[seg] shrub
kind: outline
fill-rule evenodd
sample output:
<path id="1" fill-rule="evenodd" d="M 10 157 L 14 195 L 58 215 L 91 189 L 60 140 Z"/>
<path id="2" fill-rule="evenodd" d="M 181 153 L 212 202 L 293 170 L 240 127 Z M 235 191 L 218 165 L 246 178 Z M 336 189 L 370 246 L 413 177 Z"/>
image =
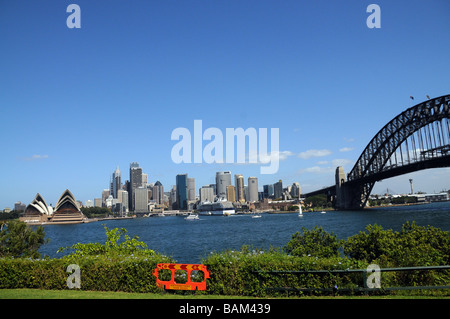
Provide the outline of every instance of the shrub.
<path id="1" fill-rule="evenodd" d="M 296 232 L 288 243 L 285 248 L 288 254 L 295 256 L 313 256 L 321 258 L 327 258 L 339 256 L 339 249 L 341 245 L 341 241 L 337 239 L 335 234 L 326 232 L 320 227 L 316 226 L 313 230 L 309 230 L 302 227 L 302 234 Z"/>
<path id="2" fill-rule="evenodd" d="M 351 269 L 359 266 L 359 263 L 346 258 L 337 257 L 329 258 L 321 258 L 308 256 L 300 257 L 287 255 L 283 250 L 271 248 L 268 252 L 260 249 L 252 249 L 244 245 L 240 251 L 227 251 L 220 253 L 212 253 L 201 262 L 207 265 L 211 277 L 208 281 L 208 293 L 232 295 L 255 295 L 277 294 L 277 292 L 264 290 L 268 287 L 297 287 L 331 288 L 337 285 L 341 287 L 355 287 L 362 284 L 362 277 L 356 279 L 354 274 L 343 275 L 334 275 L 327 273 L 317 275 L 301 274 L 282 274 L 276 275 L 264 273 L 264 271 L 285 271 Z"/>
<path id="3" fill-rule="evenodd" d="M 402 227 L 401 232 L 395 232 L 391 230 L 383 230 L 382 226 L 374 225 L 368 225 L 366 228 L 367 232 L 362 232 L 347 239 L 344 243 L 344 253 L 351 258 L 362 260 L 369 262 L 375 262 L 386 267 L 405 267 L 416 266 L 445 265 L 449 263 L 450 259 L 450 242 L 448 233 L 432 226 L 418 226 L 414 223 L 406 222 Z"/>

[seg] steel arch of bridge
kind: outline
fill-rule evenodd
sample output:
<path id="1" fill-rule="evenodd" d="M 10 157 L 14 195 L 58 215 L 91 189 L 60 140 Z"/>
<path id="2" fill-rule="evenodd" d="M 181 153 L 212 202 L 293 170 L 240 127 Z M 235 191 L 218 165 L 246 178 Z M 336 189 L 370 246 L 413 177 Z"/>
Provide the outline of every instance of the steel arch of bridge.
<path id="1" fill-rule="evenodd" d="M 426 168 L 450 166 L 450 128 L 449 124 L 450 114 L 450 95 L 444 95 L 423 102 L 409 108 L 397 116 L 384 126 L 373 138 L 366 147 L 350 172 L 347 176 L 347 181 L 342 184 L 343 191 L 337 193 L 346 198 L 337 199 L 336 206 L 341 209 L 353 209 L 364 208 L 375 182 L 382 179 Z"/>

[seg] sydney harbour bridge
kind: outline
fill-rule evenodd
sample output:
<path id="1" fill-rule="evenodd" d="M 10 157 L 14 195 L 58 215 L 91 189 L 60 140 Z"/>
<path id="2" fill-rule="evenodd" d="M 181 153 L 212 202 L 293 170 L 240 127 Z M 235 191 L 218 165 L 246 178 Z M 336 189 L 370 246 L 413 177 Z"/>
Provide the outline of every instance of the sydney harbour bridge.
<path id="1" fill-rule="evenodd" d="M 361 154 L 350 172 L 346 175 L 342 167 L 336 167 L 336 184 L 304 195 L 307 197 L 319 194 L 325 194 L 329 197 L 335 197 L 335 208 L 340 210 L 363 209 L 366 204 L 375 182 L 388 178 L 424 169 L 450 167 L 450 94 L 430 99 L 409 108 L 397 116 L 384 126 L 372 139 Z"/>

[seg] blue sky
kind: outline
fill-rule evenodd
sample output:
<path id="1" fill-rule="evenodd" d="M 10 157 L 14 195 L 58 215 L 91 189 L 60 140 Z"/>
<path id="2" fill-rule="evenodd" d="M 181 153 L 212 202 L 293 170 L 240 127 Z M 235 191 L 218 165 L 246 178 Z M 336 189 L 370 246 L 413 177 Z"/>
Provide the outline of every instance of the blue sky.
<path id="1" fill-rule="evenodd" d="M 122 170 L 122 180 L 128 179 L 129 162 L 138 161 L 152 183 L 159 179 L 168 191 L 174 183 L 176 174 L 185 173 L 196 178 L 196 188 L 215 182 L 215 172 L 225 170 L 259 178 L 260 186 L 283 179 L 283 184 L 299 182 L 304 192 L 333 184 L 335 165 L 342 165 L 349 171 L 369 141 L 385 124 L 412 104 L 409 95 L 415 96 L 415 103 L 449 93 L 450 53 L 449 29 L 450 2 L 443 1 L 299 1 L 233 0 L 139 1 L 83 0 L 63 1 L 0 1 L 0 150 L 0 210 L 19 200 L 28 204 L 39 191 L 49 203 L 54 203 L 67 187 L 82 201 L 100 196 L 117 165 Z M 172 131 L 180 126 L 192 130 L 195 119 L 203 120 L 203 128 L 216 127 L 225 132 L 225 128 L 279 128 L 282 159 L 278 173 L 273 175 L 259 175 L 260 164 L 174 164 L 171 158 L 171 150 L 176 142 L 170 139 Z M 409 178 L 414 178 L 415 190 L 431 192 L 449 188 L 450 169 L 440 169 L 413 173 L 377 183 L 373 191 L 379 193 L 388 188 L 398 193 L 409 191 Z M 66 25 L 67 5 L 77 3 L 81 9 L 81 29 L 69 29 Z M 373 2 L 381 7 L 381 29 L 368 29 L 366 7 Z"/>

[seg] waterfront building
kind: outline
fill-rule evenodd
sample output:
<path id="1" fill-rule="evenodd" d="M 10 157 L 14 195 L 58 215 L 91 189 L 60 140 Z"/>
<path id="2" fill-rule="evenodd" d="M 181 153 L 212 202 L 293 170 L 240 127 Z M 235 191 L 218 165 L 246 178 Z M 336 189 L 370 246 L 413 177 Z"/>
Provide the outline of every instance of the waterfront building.
<path id="1" fill-rule="evenodd" d="M 300 198 L 301 194 L 301 188 L 298 182 L 294 182 L 291 187 L 291 191 L 290 192 L 292 197 L 295 198 Z"/>
<path id="2" fill-rule="evenodd" d="M 227 200 L 231 202 L 235 202 L 236 200 L 236 194 L 235 187 L 232 185 L 228 185 L 226 189 L 227 189 Z"/>
<path id="3" fill-rule="evenodd" d="M 113 197 L 114 198 L 118 198 L 118 190 L 120 190 L 122 186 L 121 181 L 121 173 L 118 166 L 117 167 L 113 174 L 112 173 L 111 190 L 111 194 Z"/>
<path id="4" fill-rule="evenodd" d="M 148 191 L 146 187 L 141 187 L 135 188 L 135 206 L 134 211 L 137 213 L 147 213 L 148 211 L 148 201 L 149 203 L 148 196 Z"/>
<path id="5" fill-rule="evenodd" d="M 133 161 L 130 165 L 130 173 L 129 194 L 129 203 L 130 211 L 135 211 L 135 192 L 137 188 L 142 187 L 142 168 L 140 168 L 138 163 Z M 148 193 L 147 196 L 148 198 Z"/>
<path id="6" fill-rule="evenodd" d="M 32 202 L 27 206 L 23 215 L 19 219 L 28 223 L 52 223 L 67 224 L 80 223 L 84 221 L 85 217 L 81 211 L 80 207 L 72 193 L 67 188 L 57 201 L 55 208 L 48 206 L 42 196 L 38 193 Z"/>
<path id="7" fill-rule="evenodd" d="M 258 200 L 258 181 L 257 177 L 249 177 L 248 180 L 248 194 L 249 196 L 248 201 L 251 202 L 257 202 Z"/>
<path id="8" fill-rule="evenodd" d="M 163 204 L 164 202 L 164 190 L 163 186 L 160 181 L 157 181 L 153 186 L 153 190 L 152 197 L 154 201 L 158 204 Z"/>
<path id="9" fill-rule="evenodd" d="M 266 198 L 273 198 L 274 196 L 274 189 L 273 184 L 269 184 L 271 185 L 263 185 L 263 197 Z"/>
<path id="10" fill-rule="evenodd" d="M 242 202 L 240 203 L 245 202 L 244 182 L 244 178 L 243 175 L 239 174 L 235 174 L 235 183 L 236 197 L 235 195 L 236 201 Z"/>
<path id="11" fill-rule="evenodd" d="M 282 180 L 278 180 L 280 181 L 278 182 L 273 185 L 274 191 L 274 198 L 277 199 L 282 198 L 283 193 L 283 189 Z"/>
<path id="12" fill-rule="evenodd" d="M 216 193 L 218 198 L 226 199 L 227 197 L 227 191 L 226 187 L 230 185 L 231 185 L 231 172 L 227 171 L 223 172 L 217 172 L 216 175 L 216 189 L 217 193 Z"/>
<path id="13" fill-rule="evenodd" d="M 97 207 L 102 207 L 102 199 L 100 198 L 94 198 L 94 206 Z"/>
<path id="14" fill-rule="evenodd" d="M 102 206 L 106 207 L 106 201 L 107 199 L 110 195 L 110 189 L 104 189 L 102 193 Z"/>
<path id="15" fill-rule="evenodd" d="M 206 185 L 208 186 L 202 186 L 199 190 L 200 202 L 213 202 L 215 197 L 215 195 L 214 188 L 210 185 Z"/>
<path id="16" fill-rule="evenodd" d="M 195 178 L 187 178 L 187 195 L 188 201 L 194 201 L 196 200 L 195 185 Z"/>
<path id="17" fill-rule="evenodd" d="M 26 204 L 22 203 L 19 201 L 14 204 L 14 211 L 17 212 L 21 212 L 25 211 L 26 207 Z"/>
<path id="18" fill-rule="evenodd" d="M 129 212 L 129 195 L 127 191 L 126 190 L 122 190 L 121 195 L 122 193 L 122 213 L 126 213 Z"/>
<path id="19" fill-rule="evenodd" d="M 172 185 L 172 187 L 169 193 L 169 207 L 171 207 L 173 209 L 177 209 L 177 198 L 176 189 L 176 185 Z"/>
<path id="20" fill-rule="evenodd" d="M 176 201 L 178 205 L 178 209 L 183 210 L 187 210 L 188 206 L 188 184 L 187 186 L 188 180 L 188 174 L 178 174 L 176 177 Z"/>

